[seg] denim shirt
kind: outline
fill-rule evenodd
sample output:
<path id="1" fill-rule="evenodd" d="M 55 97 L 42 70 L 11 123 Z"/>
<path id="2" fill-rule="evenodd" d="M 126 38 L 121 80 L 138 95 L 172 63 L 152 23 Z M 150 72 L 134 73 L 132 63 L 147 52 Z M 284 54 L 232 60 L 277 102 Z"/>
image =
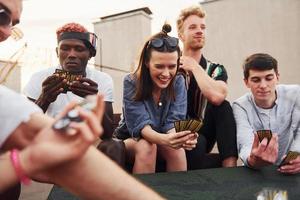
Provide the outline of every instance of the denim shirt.
<path id="1" fill-rule="evenodd" d="M 174 121 L 178 120 L 185 119 L 187 110 L 187 93 L 183 76 L 177 75 L 173 83 L 175 94 L 175 100 L 168 100 L 166 97 L 166 92 L 164 89 L 161 96 L 160 101 L 163 105 L 156 105 L 153 98 L 141 101 L 134 101 L 133 97 L 136 91 L 136 86 L 135 79 L 129 74 L 124 77 L 123 100 L 123 116 L 116 131 L 116 135 L 125 134 L 138 140 L 141 136 L 141 131 L 146 125 L 150 125 L 152 129 L 160 133 L 165 133 L 170 129 L 174 128 Z"/>
<path id="2" fill-rule="evenodd" d="M 270 109 L 263 109 L 257 106 L 251 93 L 246 94 L 235 101 L 232 106 L 237 126 L 237 146 L 240 158 L 242 159 L 245 165 L 248 165 L 247 159 L 250 155 L 255 132 L 258 130 L 267 129 L 271 130 L 273 133 L 278 135 L 279 150 L 276 164 L 280 163 L 282 156 L 290 150 L 300 152 L 300 85 L 278 85 L 276 88 L 276 92 L 277 98 L 274 106 Z"/>

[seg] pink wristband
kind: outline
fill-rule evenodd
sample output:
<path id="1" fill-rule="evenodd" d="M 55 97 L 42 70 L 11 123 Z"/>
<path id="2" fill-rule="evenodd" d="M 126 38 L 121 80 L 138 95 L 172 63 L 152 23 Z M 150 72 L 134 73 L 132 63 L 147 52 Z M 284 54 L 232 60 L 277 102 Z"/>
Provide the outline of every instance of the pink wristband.
<path id="1" fill-rule="evenodd" d="M 30 185 L 31 181 L 31 179 L 27 177 L 23 170 L 21 165 L 20 164 L 19 155 L 19 151 L 16 149 L 12 149 L 14 150 L 11 150 L 10 154 L 10 158 L 12 162 L 12 164 L 18 177 L 19 178 L 21 183 L 25 185 Z"/>

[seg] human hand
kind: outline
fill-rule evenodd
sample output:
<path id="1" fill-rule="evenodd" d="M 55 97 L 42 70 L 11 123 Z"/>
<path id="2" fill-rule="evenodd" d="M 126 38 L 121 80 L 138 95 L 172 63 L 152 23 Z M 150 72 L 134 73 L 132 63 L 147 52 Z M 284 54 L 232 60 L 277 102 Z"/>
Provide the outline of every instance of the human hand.
<path id="1" fill-rule="evenodd" d="M 179 64 L 180 62 L 179 67 L 179 69 L 183 69 L 186 72 L 192 72 L 197 68 L 199 68 L 199 64 L 196 61 L 196 60 L 191 57 L 187 56 L 181 56 L 180 59 Z"/>
<path id="2" fill-rule="evenodd" d="M 30 115 L 30 119 L 26 122 L 22 122 L 10 135 L 4 143 L 2 147 L 0 149 L 3 151 L 7 151 L 14 148 L 20 149 L 20 150 L 26 147 L 30 144 L 41 129 L 53 123 L 53 119 L 44 114 L 38 112 Z M 105 108 L 105 103 L 103 100 L 103 95 L 98 94 L 96 100 L 96 106 L 92 110 L 96 117 L 98 122 L 101 123 L 103 116 Z M 62 113 L 57 116 L 61 118 L 64 113 Z M 74 101 L 71 105 L 75 106 L 75 105 Z"/>
<path id="3" fill-rule="evenodd" d="M 287 174 L 296 174 L 300 172 L 300 154 L 296 159 L 289 161 L 287 164 L 283 165 L 280 167 L 278 169 L 279 172 Z M 286 156 L 286 155 L 282 158 L 284 159 Z"/>
<path id="4" fill-rule="evenodd" d="M 67 80 L 62 76 L 56 75 L 58 74 L 53 74 L 45 79 L 42 84 L 42 90 L 41 94 L 39 98 L 40 101 L 46 101 L 50 103 L 54 102 L 57 98 L 58 95 L 64 91 L 64 88 L 67 82 Z"/>
<path id="5" fill-rule="evenodd" d="M 195 138 L 195 133 L 191 133 L 191 131 L 187 130 L 186 131 L 176 132 L 172 132 L 165 134 L 161 134 L 164 138 L 163 140 L 165 145 L 170 147 L 176 149 L 182 148 L 185 143 L 190 140 L 193 140 L 194 136 Z M 188 143 L 190 143 L 189 141 Z"/>
<path id="6" fill-rule="evenodd" d="M 56 167 L 64 163 L 80 158 L 95 140 L 97 138 L 98 138 L 102 131 L 98 118 L 94 113 L 86 111 L 80 108 L 77 108 L 80 116 L 84 121 L 79 123 L 73 122 L 69 126 L 73 129 L 68 132 L 64 133 L 56 132 L 49 126 L 43 129 L 34 139 L 33 143 L 20 153 L 24 156 L 20 156 L 21 164 L 23 167 L 25 172 L 30 176 L 32 176 L 37 173 L 51 168 Z M 68 105 L 65 111 L 60 115 L 63 115 L 72 109 L 77 104 L 73 103 Z"/>
<path id="7" fill-rule="evenodd" d="M 191 150 L 196 147 L 196 146 L 198 139 L 199 135 L 198 133 L 194 133 L 194 137 L 193 137 L 185 142 L 182 146 L 185 150 Z"/>
<path id="8" fill-rule="evenodd" d="M 69 89 L 73 93 L 81 97 L 84 97 L 88 95 L 93 95 L 98 93 L 98 84 L 90 79 L 86 78 L 80 78 L 75 81 L 74 81 L 70 84 Z"/>
<path id="9" fill-rule="evenodd" d="M 277 134 L 273 134 L 271 139 L 269 143 L 267 138 L 264 138 L 260 144 L 259 141 L 257 134 L 254 134 L 254 140 L 251 151 L 250 155 L 248 158 L 248 164 L 252 167 L 257 168 L 273 164 L 276 162 L 278 155 L 278 138 Z"/>

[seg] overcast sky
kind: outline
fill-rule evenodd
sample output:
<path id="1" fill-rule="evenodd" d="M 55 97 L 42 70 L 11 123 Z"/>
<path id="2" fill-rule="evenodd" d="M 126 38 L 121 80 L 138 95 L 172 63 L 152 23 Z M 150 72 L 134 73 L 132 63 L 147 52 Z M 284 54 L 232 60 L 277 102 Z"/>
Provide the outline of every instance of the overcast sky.
<path id="1" fill-rule="evenodd" d="M 71 22 L 77 22 L 85 26 L 89 31 L 93 31 L 93 26 L 92 22 L 97 20 L 101 17 L 143 7 L 149 7 L 152 12 L 152 33 L 160 31 L 161 27 L 166 20 L 173 26 L 173 30 L 176 30 L 175 23 L 177 17 L 181 9 L 194 4 L 198 4 L 201 0 L 23 0 L 23 12 L 21 18 L 21 23 L 17 27 L 21 29 L 24 34 L 23 40 L 15 41 L 10 38 L 7 41 L 0 43 L 0 58 L 5 60 L 10 59 L 14 61 L 15 57 L 11 58 L 26 42 L 29 48 L 36 51 L 30 56 L 33 57 L 29 61 L 38 63 L 36 59 L 45 59 L 42 53 L 49 52 L 55 55 L 56 40 L 56 29 L 66 23 Z M 176 31 L 172 31 L 171 35 L 177 36 Z M 33 73 L 32 70 L 28 68 L 29 72 Z M 44 48 L 50 49 L 46 52 Z M 30 54 L 31 51 L 26 51 Z"/>

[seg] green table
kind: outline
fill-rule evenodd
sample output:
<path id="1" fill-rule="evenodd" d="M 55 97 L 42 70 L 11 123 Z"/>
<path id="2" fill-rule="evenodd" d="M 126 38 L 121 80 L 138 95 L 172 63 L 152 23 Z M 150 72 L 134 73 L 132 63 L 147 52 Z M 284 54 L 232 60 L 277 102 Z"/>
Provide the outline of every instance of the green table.
<path id="1" fill-rule="evenodd" d="M 254 170 L 244 167 L 237 167 L 235 168 L 221 168 L 197 170 L 185 172 L 167 173 L 161 173 L 145 175 L 137 175 L 136 177 L 143 182 L 168 199 L 175 200 L 219 200 L 223 199 L 234 200 L 255 200 L 258 192 L 264 188 L 274 188 L 288 191 L 289 200 L 300 200 L 300 175 L 284 175 L 277 172 L 275 167 L 269 167 L 259 170 Z M 59 200 L 63 199 L 66 200 L 71 199 L 69 200 L 79 199 L 66 192 L 61 188 L 54 186 L 47 200 Z"/>

